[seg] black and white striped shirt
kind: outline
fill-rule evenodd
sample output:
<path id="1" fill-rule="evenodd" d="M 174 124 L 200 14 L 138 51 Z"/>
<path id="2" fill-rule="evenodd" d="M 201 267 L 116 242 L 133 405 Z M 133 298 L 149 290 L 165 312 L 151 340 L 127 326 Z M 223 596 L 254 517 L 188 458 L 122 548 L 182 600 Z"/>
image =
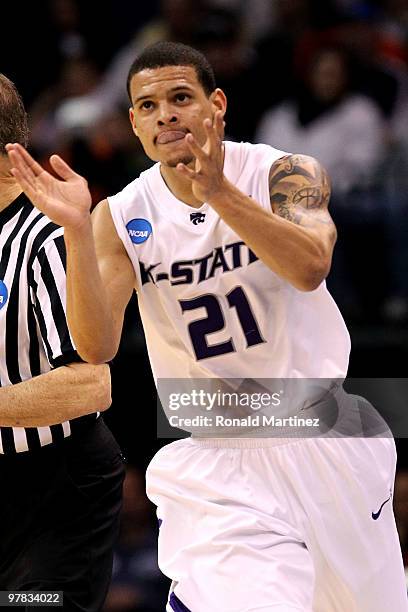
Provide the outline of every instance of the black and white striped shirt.
<path id="1" fill-rule="evenodd" d="M 65 267 L 66 263 L 63 230 L 34 208 L 25 195 L 22 194 L 0 213 L 0 387 L 18 383 L 47 372 L 53 368 L 80 360 L 74 348 L 67 325 L 65 310 Z M 89 420 L 97 418 L 98 413 L 61 424 L 34 428 L 12 427 L 0 427 L 0 454 L 12 454 L 29 450 L 60 441 L 71 434 L 72 430 Z M 1 408 L 1 394 L 0 390 L 0 412 Z"/>

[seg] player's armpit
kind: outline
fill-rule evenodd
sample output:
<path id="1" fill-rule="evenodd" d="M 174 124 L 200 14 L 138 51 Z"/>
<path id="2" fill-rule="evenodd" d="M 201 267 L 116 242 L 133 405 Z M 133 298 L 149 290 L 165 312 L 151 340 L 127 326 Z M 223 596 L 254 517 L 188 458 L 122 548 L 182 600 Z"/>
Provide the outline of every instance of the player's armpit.
<path id="1" fill-rule="evenodd" d="M 331 191 L 329 178 L 327 172 L 319 162 L 312 157 L 298 154 L 283 156 L 272 165 L 269 175 L 269 182 L 270 200 L 273 212 L 281 217 L 306 228 L 319 230 L 332 239 L 334 245 L 336 237 L 336 230 L 328 210 L 328 205 Z"/>

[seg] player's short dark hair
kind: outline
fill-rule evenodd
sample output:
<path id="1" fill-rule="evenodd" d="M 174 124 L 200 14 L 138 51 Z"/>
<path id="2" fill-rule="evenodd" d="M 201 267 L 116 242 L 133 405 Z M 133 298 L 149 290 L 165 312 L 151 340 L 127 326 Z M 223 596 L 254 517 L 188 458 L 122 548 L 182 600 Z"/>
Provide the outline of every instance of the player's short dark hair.
<path id="1" fill-rule="evenodd" d="M 5 145 L 8 143 L 18 143 L 25 147 L 27 146 L 29 133 L 27 116 L 22 99 L 13 82 L 9 80 L 6 76 L 0 73 L 0 154 L 6 154 Z"/>
<path id="2" fill-rule="evenodd" d="M 213 69 L 207 59 L 202 53 L 191 47 L 181 43 L 162 41 L 146 47 L 134 61 L 129 70 L 127 81 L 127 91 L 131 102 L 130 84 L 134 75 L 145 69 L 152 69 L 170 66 L 190 66 L 195 69 L 199 83 L 201 84 L 208 97 L 216 88 L 216 83 Z"/>

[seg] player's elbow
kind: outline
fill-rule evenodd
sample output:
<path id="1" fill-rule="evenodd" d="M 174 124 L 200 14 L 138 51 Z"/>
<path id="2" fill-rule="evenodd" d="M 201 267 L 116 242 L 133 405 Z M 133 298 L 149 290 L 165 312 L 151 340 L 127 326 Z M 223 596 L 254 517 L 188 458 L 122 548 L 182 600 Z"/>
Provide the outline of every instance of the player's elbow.
<path id="1" fill-rule="evenodd" d="M 323 260 L 319 260 L 318 262 L 314 262 L 306 267 L 302 275 L 298 278 L 295 286 L 299 290 L 305 292 L 310 292 L 316 290 L 326 278 L 329 272 L 330 268 L 330 262 Z"/>

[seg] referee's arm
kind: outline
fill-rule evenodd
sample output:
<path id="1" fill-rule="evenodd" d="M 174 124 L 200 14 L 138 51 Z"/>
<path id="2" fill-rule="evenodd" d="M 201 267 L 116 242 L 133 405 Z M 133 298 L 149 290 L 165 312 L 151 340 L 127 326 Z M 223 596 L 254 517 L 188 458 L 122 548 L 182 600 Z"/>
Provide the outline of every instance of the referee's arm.
<path id="1" fill-rule="evenodd" d="M 0 427 L 36 427 L 53 425 L 88 414 L 105 410 L 111 405 L 111 390 L 109 366 L 105 365 L 96 366 L 84 363 L 73 363 L 55 369 L 18 384 L 0 388 Z"/>
<path id="2" fill-rule="evenodd" d="M 98 366 L 82 363 L 75 349 L 67 326 L 65 309 L 66 297 L 66 262 L 64 242 L 61 230 L 57 228 L 52 235 L 32 257 L 29 278 L 30 299 L 33 303 L 39 334 L 38 342 L 42 344 L 48 364 L 46 373 L 34 372 L 32 378 L 16 384 L 0 388 L 0 427 L 37 427 L 54 425 L 86 415 L 106 410 L 111 405 L 111 387 L 109 366 L 104 364 Z M 19 321 L 20 326 L 26 321 Z"/>

